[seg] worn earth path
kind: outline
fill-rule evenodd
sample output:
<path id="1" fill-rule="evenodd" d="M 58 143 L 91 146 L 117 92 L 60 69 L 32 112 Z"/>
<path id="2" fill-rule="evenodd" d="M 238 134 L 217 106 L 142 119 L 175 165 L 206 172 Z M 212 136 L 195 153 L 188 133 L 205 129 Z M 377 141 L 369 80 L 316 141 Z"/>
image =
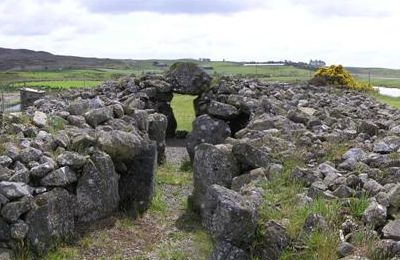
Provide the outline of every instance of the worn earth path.
<path id="1" fill-rule="evenodd" d="M 210 237 L 202 230 L 198 217 L 187 210 L 187 198 L 192 190 L 192 172 L 182 140 L 168 140 L 166 152 L 166 163 L 160 166 L 157 173 L 156 192 L 150 209 L 140 218 L 133 220 L 122 214 L 118 214 L 87 227 L 82 227 L 82 237 L 73 245 L 64 245 L 48 255 L 46 259 L 157 259 L 206 259 L 212 248 Z"/>

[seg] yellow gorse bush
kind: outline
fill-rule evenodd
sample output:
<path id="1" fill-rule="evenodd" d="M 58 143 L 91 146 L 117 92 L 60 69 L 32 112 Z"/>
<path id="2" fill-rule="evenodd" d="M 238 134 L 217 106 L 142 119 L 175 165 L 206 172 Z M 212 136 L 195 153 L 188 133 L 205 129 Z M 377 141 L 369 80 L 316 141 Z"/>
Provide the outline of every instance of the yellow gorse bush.
<path id="1" fill-rule="evenodd" d="M 313 78 L 310 82 L 312 84 L 321 86 L 322 85 L 331 85 L 347 87 L 347 88 L 360 91 L 367 91 L 374 90 L 370 84 L 365 83 L 355 80 L 351 74 L 346 70 L 344 69 L 342 65 L 332 65 L 326 68 L 320 68 L 315 74 Z"/>

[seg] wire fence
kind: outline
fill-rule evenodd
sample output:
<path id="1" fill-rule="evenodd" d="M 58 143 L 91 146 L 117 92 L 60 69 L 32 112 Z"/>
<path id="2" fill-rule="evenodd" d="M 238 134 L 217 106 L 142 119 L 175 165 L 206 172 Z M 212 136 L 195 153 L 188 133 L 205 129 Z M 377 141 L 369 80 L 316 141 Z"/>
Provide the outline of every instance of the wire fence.
<path id="1" fill-rule="evenodd" d="M 19 91 L 16 89 L 12 91 L 8 91 L 8 86 L 4 84 L 1 84 L 0 87 L 1 91 L 0 96 L 0 112 L 3 114 L 9 112 L 15 112 L 20 111 L 20 103 L 21 103 Z"/>

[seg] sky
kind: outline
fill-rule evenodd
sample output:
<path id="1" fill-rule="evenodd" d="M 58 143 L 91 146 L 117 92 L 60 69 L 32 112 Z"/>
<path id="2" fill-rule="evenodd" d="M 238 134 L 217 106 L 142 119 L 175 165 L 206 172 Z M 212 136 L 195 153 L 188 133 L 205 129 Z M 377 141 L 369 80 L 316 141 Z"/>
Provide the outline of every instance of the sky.
<path id="1" fill-rule="evenodd" d="M 210 58 L 214 60 L 251 61 L 287 60 L 307 62 L 311 59 L 321 59 L 330 64 L 342 64 L 346 66 L 377 67 L 400 68 L 400 1 L 396 0 L 229 0 L 17 0 L 0 0 L 0 47 L 13 48 L 22 48 L 47 51 L 57 54 L 91 57 L 138 59 Z"/>

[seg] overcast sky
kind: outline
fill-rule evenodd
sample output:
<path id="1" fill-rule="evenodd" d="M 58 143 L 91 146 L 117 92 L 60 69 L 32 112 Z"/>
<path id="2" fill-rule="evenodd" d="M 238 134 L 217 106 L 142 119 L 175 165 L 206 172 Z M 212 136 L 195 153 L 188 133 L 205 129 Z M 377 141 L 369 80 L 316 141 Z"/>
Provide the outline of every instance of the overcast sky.
<path id="1" fill-rule="evenodd" d="M 347 66 L 381 67 L 400 68 L 400 1 L 394 0 L 153 0 L 0 0 L 0 47 L 23 48 L 48 51 L 57 54 L 99 57 L 140 59 L 153 58 L 210 58 L 214 60 L 256 61 L 279 60 L 307 61 L 311 59 L 323 59 L 329 64 L 343 64 Z"/>

